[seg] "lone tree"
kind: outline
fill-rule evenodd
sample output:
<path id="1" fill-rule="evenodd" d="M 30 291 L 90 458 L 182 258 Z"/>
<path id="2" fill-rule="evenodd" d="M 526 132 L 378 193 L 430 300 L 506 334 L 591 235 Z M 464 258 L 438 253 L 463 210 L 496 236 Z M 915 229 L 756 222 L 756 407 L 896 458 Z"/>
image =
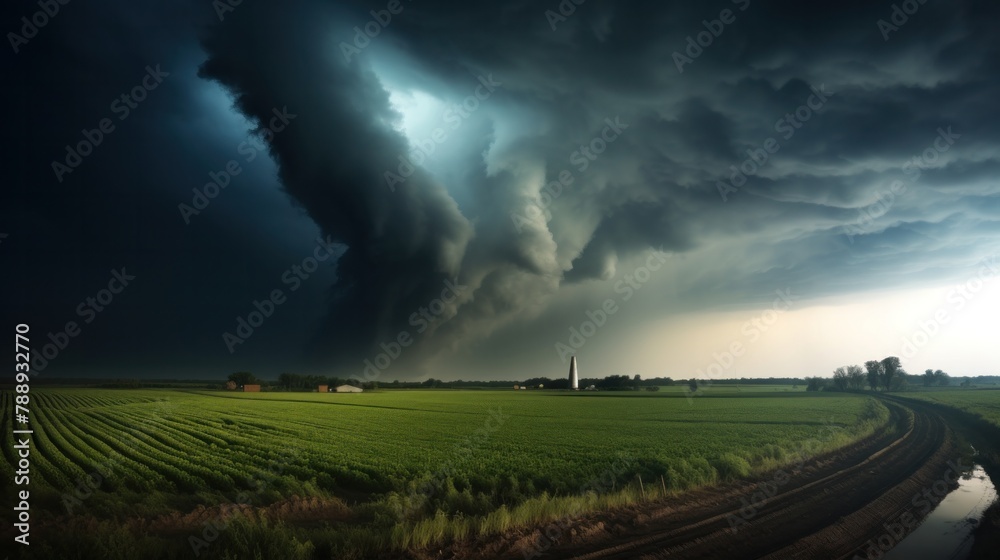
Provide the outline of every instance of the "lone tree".
<path id="1" fill-rule="evenodd" d="M 882 368 L 882 377 L 885 390 L 888 391 L 893 388 L 893 382 L 896 377 L 901 371 L 901 367 L 899 358 L 894 356 L 884 358 L 881 362 Z"/>
<path id="2" fill-rule="evenodd" d="M 870 360 L 864 363 L 867 371 L 867 380 L 871 390 L 877 390 L 879 386 L 881 378 L 883 374 L 883 367 L 881 362 L 874 360 Z"/>

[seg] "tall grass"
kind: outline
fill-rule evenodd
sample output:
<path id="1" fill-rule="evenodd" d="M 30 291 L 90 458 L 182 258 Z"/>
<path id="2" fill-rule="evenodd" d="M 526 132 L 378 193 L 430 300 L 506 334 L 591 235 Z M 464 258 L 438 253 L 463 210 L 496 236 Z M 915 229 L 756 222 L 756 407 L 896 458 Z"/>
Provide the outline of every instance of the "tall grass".
<path id="1" fill-rule="evenodd" d="M 528 498 L 513 506 L 503 505 L 488 514 L 479 516 L 449 515 L 439 508 L 432 516 L 417 521 L 397 523 L 391 530 L 390 545 L 397 550 L 423 548 L 453 540 L 504 533 L 514 529 L 541 525 L 552 521 L 599 511 L 612 510 L 643 502 L 675 497 L 680 493 L 692 489 L 754 476 L 826 453 L 869 436 L 886 426 L 890 418 L 889 410 L 876 399 L 869 398 L 857 423 L 849 427 L 829 427 L 812 439 L 792 447 L 769 446 L 755 453 L 726 453 L 711 459 L 696 457 L 674 460 L 663 472 L 634 475 L 617 489 L 601 493 L 589 492 L 577 495 L 553 496 L 546 493 Z M 645 482 L 640 487 L 639 478 Z"/>

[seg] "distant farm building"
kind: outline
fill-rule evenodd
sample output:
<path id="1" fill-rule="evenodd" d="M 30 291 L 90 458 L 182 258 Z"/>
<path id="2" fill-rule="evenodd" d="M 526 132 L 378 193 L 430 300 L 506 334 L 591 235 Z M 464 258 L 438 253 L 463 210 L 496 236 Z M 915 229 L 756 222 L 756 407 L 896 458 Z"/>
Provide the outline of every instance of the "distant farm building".
<path id="1" fill-rule="evenodd" d="M 340 393 L 358 393 L 363 392 L 364 389 L 350 385 L 340 385 L 335 388 L 335 392 Z"/>
<path id="2" fill-rule="evenodd" d="M 261 385 L 259 384 L 247 384 L 243 385 L 243 392 L 261 392 Z"/>
<path id="3" fill-rule="evenodd" d="M 325 393 L 329 392 L 329 386 L 324 384 L 322 384 L 317 386 L 317 392 L 321 393 Z"/>

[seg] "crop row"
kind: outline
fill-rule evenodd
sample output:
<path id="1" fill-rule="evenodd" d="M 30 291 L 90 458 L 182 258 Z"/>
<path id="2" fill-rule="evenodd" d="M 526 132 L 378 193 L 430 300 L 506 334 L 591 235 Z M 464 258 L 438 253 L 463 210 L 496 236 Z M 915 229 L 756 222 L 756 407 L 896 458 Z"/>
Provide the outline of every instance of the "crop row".
<path id="1" fill-rule="evenodd" d="M 243 490 L 268 486 L 271 497 L 316 491 L 412 494 L 439 488 L 462 503 L 511 503 L 544 492 L 554 495 L 572 494 L 616 464 L 625 462 L 633 475 L 663 479 L 672 488 L 709 483 L 742 472 L 759 461 L 781 461 L 798 442 L 818 437 L 830 419 L 842 430 L 857 425 L 864 413 L 864 396 L 771 398 L 766 395 L 743 398 L 705 399 L 596 397 L 490 392 L 395 392 L 357 395 L 281 394 L 242 395 L 172 391 L 42 390 L 34 394 L 38 476 L 46 484 L 62 492 L 98 465 L 112 464 L 101 491 L 127 490 L 230 499 Z M 4 392 L 0 401 L 6 417 L 10 417 L 11 394 Z M 4 470 L 9 472 L 13 459 L 6 444 Z"/>

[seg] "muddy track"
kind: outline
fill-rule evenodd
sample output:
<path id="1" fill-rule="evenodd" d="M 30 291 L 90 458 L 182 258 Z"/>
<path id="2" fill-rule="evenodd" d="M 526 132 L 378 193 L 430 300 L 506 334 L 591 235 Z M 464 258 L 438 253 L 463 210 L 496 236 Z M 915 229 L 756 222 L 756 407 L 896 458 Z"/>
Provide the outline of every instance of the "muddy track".
<path id="1" fill-rule="evenodd" d="M 547 558 L 605 559 L 648 558 L 851 558 L 886 531 L 882 524 L 897 518 L 909 506 L 912 496 L 941 477 L 947 461 L 957 459 L 951 430 L 932 408 L 912 403 L 885 399 L 898 430 L 894 433 L 884 431 L 847 447 L 803 463 L 799 469 L 772 472 L 753 483 L 743 483 L 690 493 L 672 500 L 636 506 L 622 510 L 591 515 L 575 523 L 570 534 L 543 550 Z M 542 533 L 538 530 L 505 537 L 501 542 L 481 542 L 470 548 L 455 547 L 450 551 L 457 558 L 509 557 L 525 558 Z"/>

